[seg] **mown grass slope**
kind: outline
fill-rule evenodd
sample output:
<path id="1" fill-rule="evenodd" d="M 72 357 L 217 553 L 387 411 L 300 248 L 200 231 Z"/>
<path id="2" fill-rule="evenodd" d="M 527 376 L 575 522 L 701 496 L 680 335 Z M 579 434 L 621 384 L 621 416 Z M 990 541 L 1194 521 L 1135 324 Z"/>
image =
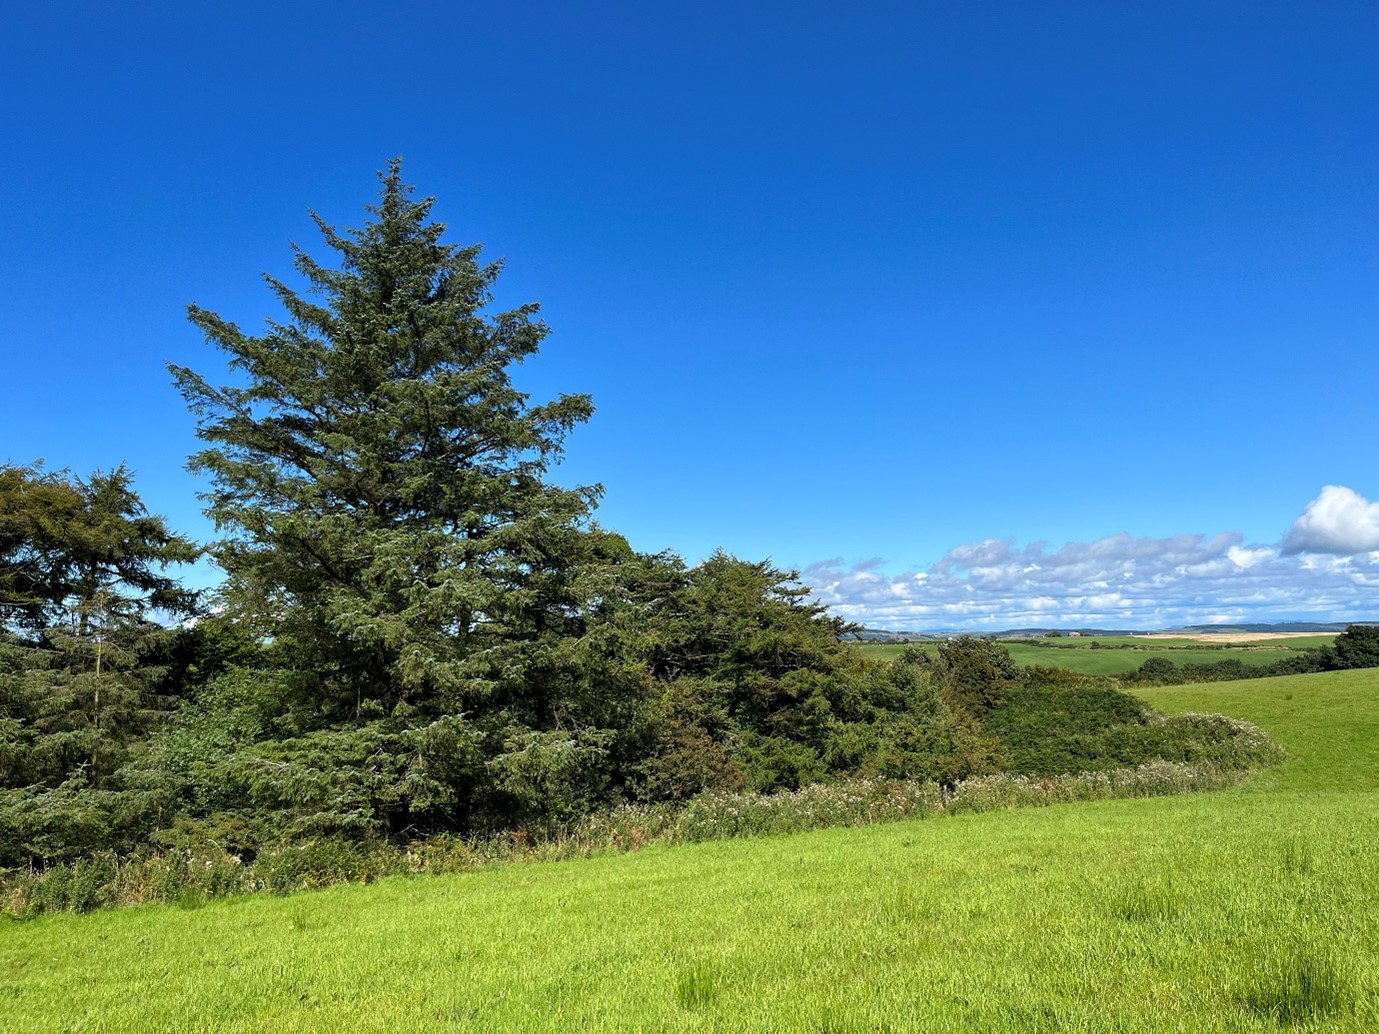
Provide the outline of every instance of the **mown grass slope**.
<path id="1" fill-rule="evenodd" d="M 154 907 L 0 925 L 0 1029 L 23 1031 L 655 1030 L 944 1031 L 1371 1031 L 1379 1025 L 1379 672 L 1363 671 L 1145 691 L 1164 710 L 1214 710 L 1259 722 L 1292 753 L 1285 765 L 1228 794 L 1073 805 L 745 841 L 712 843 L 558 864 L 504 867 L 456 877 L 391 881 L 283 899 L 249 897 L 186 910 Z"/>

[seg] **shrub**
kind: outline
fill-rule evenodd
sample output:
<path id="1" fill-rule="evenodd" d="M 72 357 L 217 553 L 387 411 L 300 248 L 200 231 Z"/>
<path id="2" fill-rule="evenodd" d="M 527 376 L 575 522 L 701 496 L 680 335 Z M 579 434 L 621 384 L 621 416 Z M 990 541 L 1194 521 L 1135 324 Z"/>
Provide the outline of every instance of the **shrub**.
<path id="1" fill-rule="evenodd" d="M 990 713 L 985 728 L 1000 741 L 1006 752 L 1006 770 L 1023 774 L 1059 774 L 1104 769 L 1143 762 L 1155 756 L 1127 738 L 1125 729 L 1146 724 L 1150 710 L 1143 702 L 1113 688 L 1074 684 L 1070 686 L 1033 685 L 1010 693 L 1004 706 Z"/>
<path id="2" fill-rule="evenodd" d="M 1001 774 L 977 776 L 946 787 L 934 781 L 859 779 L 772 794 L 705 791 L 679 810 L 666 805 L 622 805 L 559 828 L 521 830 L 485 839 L 466 840 L 441 835 L 409 846 L 331 838 L 262 850 L 250 863 L 228 852 L 175 850 L 125 863 L 109 855 L 42 870 L 0 873 L 0 913 L 23 919 L 50 912 L 161 902 L 185 907 L 207 899 L 242 893 L 288 893 L 346 882 L 370 882 L 388 875 L 456 872 L 501 862 L 558 860 L 609 852 L 634 851 L 649 843 L 677 843 L 800 832 L 816 829 L 1089 800 L 1155 796 L 1233 786 L 1253 768 L 1279 755 L 1263 733 L 1246 723 L 1206 716 L 1188 716 L 1196 728 L 1225 728 L 1231 733 L 1209 759 L 1193 763 L 1158 761 L 1122 769 L 1041 777 Z"/>
<path id="3" fill-rule="evenodd" d="M 1019 674 L 1007 648 L 992 637 L 962 635 L 939 645 L 935 656 L 927 659 L 934 681 L 943 691 L 945 699 L 953 706 L 979 719 L 1001 704 L 1008 689 L 1017 683 Z"/>
<path id="4" fill-rule="evenodd" d="M 1005 770 L 1024 775 L 1055 775 L 1106 770 L 1142 764 L 1156 759 L 1187 763 L 1213 762 L 1232 763 L 1243 757 L 1243 764 L 1268 764 L 1278 760 L 1277 748 L 1253 726 L 1217 716 L 1192 714 L 1166 718 L 1155 713 L 1137 698 L 1086 678 L 1061 685 L 1034 685 L 1011 692 L 1005 705 L 989 714 L 984 728 L 998 739 L 1006 752 Z"/>
<path id="5" fill-rule="evenodd" d="M 1334 641 L 1333 648 L 1336 666 L 1342 669 L 1379 667 L 1379 626 L 1350 624 Z"/>
<path id="6" fill-rule="evenodd" d="M 1331 646 L 1307 650 L 1279 660 L 1268 666 L 1259 675 L 1273 676 L 1316 673 L 1335 670 L 1337 666 L 1335 651 Z"/>
<path id="7" fill-rule="evenodd" d="M 1258 677 L 1259 671 L 1236 658 L 1203 664 L 1183 664 L 1179 670 L 1180 679 L 1186 683 L 1229 681 Z"/>
<path id="8" fill-rule="evenodd" d="M 1150 657 L 1137 670 L 1134 678 L 1138 681 L 1161 683 L 1167 683 L 1181 681 L 1177 667 L 1171 659 L 1164 657 Z"/>
<path id="9" fill-rule="evenodd" d="M 780 736 L 764 736 L 746 732 L 741 738 L 741 745 L 733 754 L 733 761 L 740 765 L 746 776 L 747 786 L 753 790 L 768 791 L 779 789 L 794 789 L 820 782 L 828 777 L 827 767 L 819 756 L 806 745 Z"/>

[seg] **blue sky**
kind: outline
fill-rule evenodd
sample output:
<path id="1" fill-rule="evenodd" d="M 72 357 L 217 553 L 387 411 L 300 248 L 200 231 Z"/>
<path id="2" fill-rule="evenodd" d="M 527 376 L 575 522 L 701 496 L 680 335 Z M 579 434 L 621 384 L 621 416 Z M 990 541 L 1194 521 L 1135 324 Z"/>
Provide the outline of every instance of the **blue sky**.
<path id="1" fill-rule="evenodd" d="M 276 310 L 258 275 L 289 272 L 289 240 L 322 253 L 306 210 L 356 226 L 386 159 L 396 154 L 457 241 L 508 259 L 498 301 L 540 300 L 554 334 L 518 380 L 536 396 L 587 390 L 599 411 L 570 441 L 561 480 L 606 486 L 600 519 L 642 548 L 700 558 L 714 548 L 801 568 L 840 613 L 892 627 L 994 627 L 1027 623 L 1153 626 L 1200 620 L 1379 617 L 1379 482 L 1373 438 L 1379 347 L 1379 9 L 1372 4 L 694 4 L 363 4 L 105 4 L 9 5 L 0 45 L 5 190 L 0 195 L 0 459 L 87 471 L 128 462 L 147 503 L 190 534 L 210 538 L 184 465 L 194 426 L 162 367 L 167 359 L 213 373 L 222 364 L 183 317 L 192 301 L 254 328 Z"/>

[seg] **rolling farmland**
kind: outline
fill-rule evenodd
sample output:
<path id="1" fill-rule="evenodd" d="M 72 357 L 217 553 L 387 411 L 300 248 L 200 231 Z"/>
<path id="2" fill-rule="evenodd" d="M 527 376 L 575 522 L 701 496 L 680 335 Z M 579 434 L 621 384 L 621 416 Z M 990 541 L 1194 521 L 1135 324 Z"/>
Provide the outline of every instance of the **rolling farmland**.
<path id="1" fill-rule="evenodd" d="M 1224 644 L 1212 644 L 1189 638 L 1153 638 L 1142 636 L 1112 636 L 1065 638 L 1042 640 L 1002 640 L 1016 665 L 1058 667 L 1089 675 L 1117 676 L 1133 671 L 1152 657 L 1164 657 L 1178 664 L 1208 664 L 1235 658 L 1248 665 L 1262 667 L 1310 649 L 1326 645 L 1334 640 L 1334 634 L 1281 639 L 1270 639 Z M 911 643 L 861 643 L 856 646 L 866 656 L 876 658 L 892 657 L 910 647 L 932 651 L 938 645 L 936 640 L 924 640 Z"/>

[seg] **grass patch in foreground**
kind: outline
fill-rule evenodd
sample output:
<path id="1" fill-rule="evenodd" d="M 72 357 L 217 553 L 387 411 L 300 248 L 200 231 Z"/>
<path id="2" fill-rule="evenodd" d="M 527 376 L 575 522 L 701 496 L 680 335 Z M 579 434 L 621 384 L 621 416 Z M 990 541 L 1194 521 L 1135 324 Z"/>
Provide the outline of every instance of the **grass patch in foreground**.
<path id="1" fill-rule="evenodd" d="M 1271 1032 L 1286 1030 L 1354 1032 L 1379 1030 L 1379 790 L 1369 759 L 1348 749 L 1357 732 L 1379 728 L 1379 672 L 1346 673 L 1151 691 L 1156 705 L 1223 710 L 1260 723 L 1294 754 L 1279 770 L 1228 793 L 1084 804 L 667 848 L 551 865 L 501 867 L 455 877 L 399 879 L 286 899 L 240 898 L 189 909 L 154 907 L 0 925 L 0 1016 L 6 1029 L 21 1031 L 454 1031 L 458 1030 L 897 1031 Z"/>
<path id="2" fill-rule="evenodd" d="M 1281 1018 L 1318 1030 L 1368 1031 L 1376 1024 L 1379 862 L 1369 848 L 1379 835 L 1376 799 L 1233 794 L 1104 803 L 651 850 L 641 854 L 334 890 L 289 899 L 245 898 L 188 911 L 159 907 L 10 925 L 0 944 L 0 975 L 9 1030 L 363 1030 L 902 1030 L 1273 1031 Z M 1314 844 L 1311 878 L 1299 879 L 1287 861 L 1299 830 Z"/>

